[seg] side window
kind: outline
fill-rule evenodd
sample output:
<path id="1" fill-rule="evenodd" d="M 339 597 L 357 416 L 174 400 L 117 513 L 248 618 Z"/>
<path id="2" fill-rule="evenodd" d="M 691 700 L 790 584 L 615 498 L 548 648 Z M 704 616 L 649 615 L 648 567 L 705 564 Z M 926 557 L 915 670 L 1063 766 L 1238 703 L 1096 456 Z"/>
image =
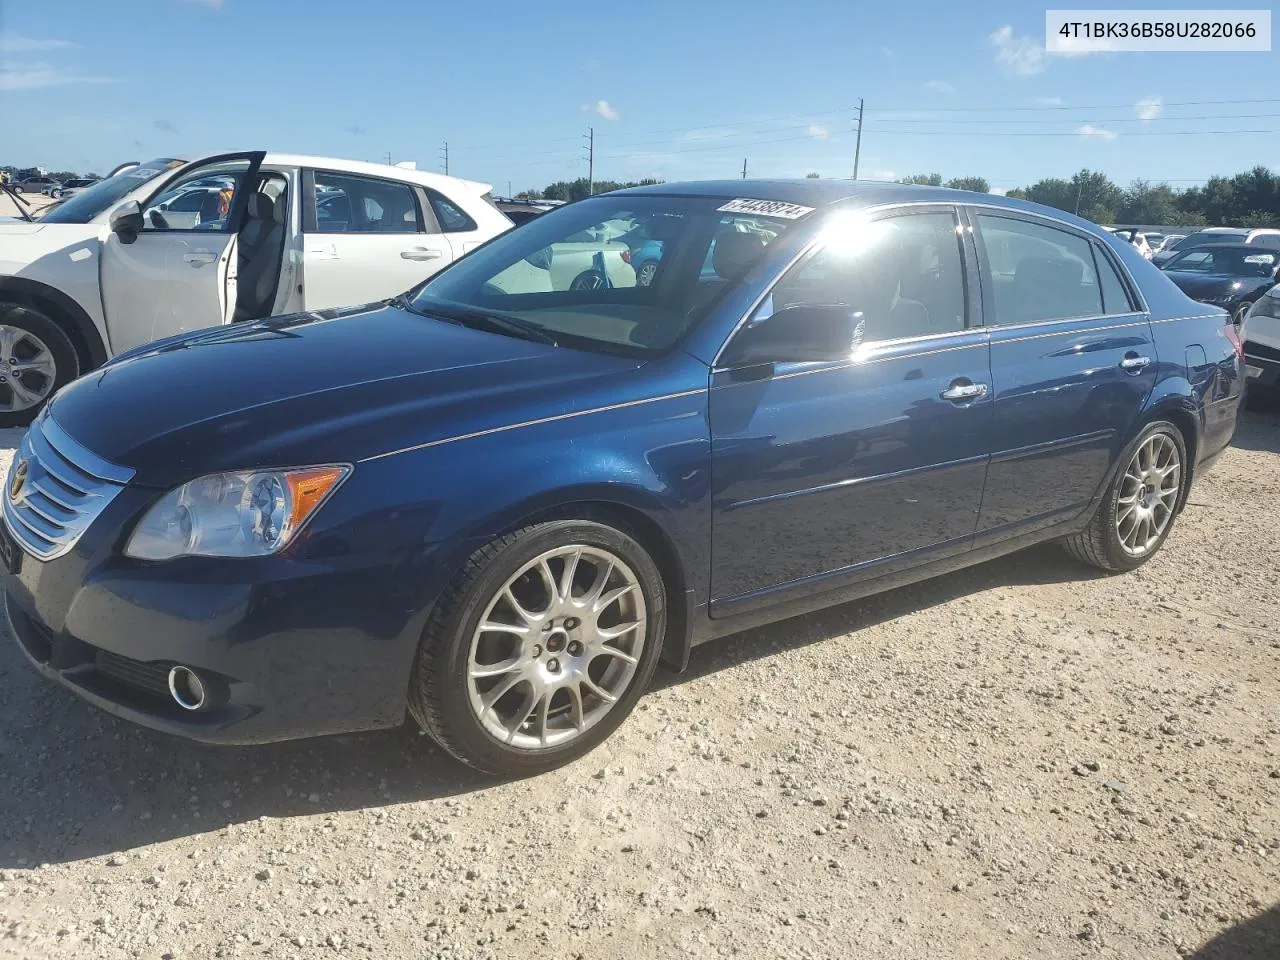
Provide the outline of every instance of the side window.
<path id="1" fill-rule="evenodd" d="M 1124 285 L 1110 260 L 1096 246 L 1092 249 L 1100 281 L 1104 311 L 1108 314 L 1119 314 L 1131 312 L 1134 308 Z"/>
<path id="2" fill-rule="evenodd" d="M 464 210 L 435 190 L 427 190 L 433 210 L 443 232 L 465 232 L 477 229 L 477 224 Z"/>
<path id="3" fill-rule="evenodd" d="M 314 175 L 315 191 L 316 232 L 321 233 L 415 233 L 420 231 L 418 207 L 414 189 L 409 184 L 362 176 L 316 171 Z"/>
<path id="4" fill-rule="evenodd" d="M 236 192 L 240 189 L 249 168 L 249 160 L 234 160 L 200 167 L 187 173 L 150 200 L 143 210 L 144 231 L 193 230 L 224 232 L 229 230 L 228 214 Z"/>
<path id="5" fill-rule="evenodd" d="M 1280 249 L 1280 234 L 1261 234 L 1253 238 L 1250 244 L 1272 250 Z"/>
<path id="6" fill-rule="evenodd" d="M 824 247 L 799 264 L 777 283 L 768 302 L 771 311 L 799 303 L 848 305 L 859 315 L 858 338 L 863 343 L 962 331 L 966 326 L 966 296 L 961 239 L 954 213 L 925 213 L 899 216 L 863 224 L 849 238 L 833 237 Z"/>
<path id="7" fill-rule="evenodd" d="M 976 219 L 982 240 L 992 284 L 993 315 L 987 318 L 991 325 L 1009 325 L 1047 320 L 1100 315 L 1104 313 L 1102 295 L 1089 240 L 1071 233 L 1035 223 L 987 214 L 977 214 Z"/>

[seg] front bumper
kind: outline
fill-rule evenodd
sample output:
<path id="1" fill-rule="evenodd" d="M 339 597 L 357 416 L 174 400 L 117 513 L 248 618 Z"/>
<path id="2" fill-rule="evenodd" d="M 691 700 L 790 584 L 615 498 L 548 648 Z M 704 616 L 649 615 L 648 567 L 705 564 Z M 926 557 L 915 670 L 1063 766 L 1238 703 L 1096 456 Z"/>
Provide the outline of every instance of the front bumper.
<path id="1" fill-rule="evenodd" d="M 156 730 L 210 743 L 247 744 L 395 726 L 403 722 L 408 681 L 424 614 L 391 603 L 387 568 L 337 568 L 276 558 L 270 562 L 188 559 L 155 565 L 126 560 L 109 548 L 114 539 L 91 530 L 72 553 L 45 563 L 21 553 L 14 572 L 4 572 L 5 606 L 12 633 L 27 659 L 42 674 L 108 712 Z M 184 710 L 168 694 L 168 671 L 178 663 L 196 670 L 210 689 L 210 703 L 198 712 Z"/>
<path id="2" fill-rule="evenodd" d="M 1245 340 L 1245 356 L 1247 385 L 1274 389 L 1280 387 L 1280 349 Z"/>

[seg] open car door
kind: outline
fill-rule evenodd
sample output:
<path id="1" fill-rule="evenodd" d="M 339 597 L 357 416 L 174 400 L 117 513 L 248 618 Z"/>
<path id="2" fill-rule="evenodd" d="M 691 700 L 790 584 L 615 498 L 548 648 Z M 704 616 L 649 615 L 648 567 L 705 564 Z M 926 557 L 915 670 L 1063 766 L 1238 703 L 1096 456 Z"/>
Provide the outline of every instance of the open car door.
<path id="1" fill-rule="evenodd" d="M 265 153 L 257 152 L 217 155 L 182 167 L 141 204 L 142 227 L 135 236 L 110 234 L 102 246 L 101 286 L 104 309 L 113 354 L 154 340 L 230 321 L 234 311 L 236 294 L 237 234 L 245 219 L 248 197 Z M 173 207 L 185 207 L 191 194 L 198 194 L 202 201 L 199 209 L 169 220 L 165 214 Z"/>

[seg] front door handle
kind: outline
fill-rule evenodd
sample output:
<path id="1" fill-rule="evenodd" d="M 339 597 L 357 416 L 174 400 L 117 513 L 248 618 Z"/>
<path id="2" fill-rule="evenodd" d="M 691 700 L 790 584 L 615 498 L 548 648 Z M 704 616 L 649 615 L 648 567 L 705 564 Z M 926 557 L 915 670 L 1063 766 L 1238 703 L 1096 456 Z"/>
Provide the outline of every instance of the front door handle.
<path id="1" fill-rule="evenodd" d="M 442 251 L 423 247 L 414 247 L 400 252 L 400 257 L 407 260 L 420 261 L 425 261 L 437 259 L 443 256 Z"/>
<path id="2" fill-rule="evenodd" d="M 1132 352 L 1127 354 L 1120 362 L 1121 369 L 1131 372 L 1141 371 L 1151 363 L 1150 357 L 1140 356 Z"/>
<path id="3" fill-rule="evenodd" d="M 958 403 L 967 402 L 985 397 L 988 392 L 988 386 L 983 383 L 974 383 L 964 380 L 954 381 L 946 390 L 939 395 L 942 399 Z"/>
<path id="4" fill-rule="evenodd" d="M 184 261 L 193 265 L 197 266 L 214 262 L 217 258 L 217 254 L 210 251 L 203 251 L 197 250 L 186 253 L 183 257 Z"/>

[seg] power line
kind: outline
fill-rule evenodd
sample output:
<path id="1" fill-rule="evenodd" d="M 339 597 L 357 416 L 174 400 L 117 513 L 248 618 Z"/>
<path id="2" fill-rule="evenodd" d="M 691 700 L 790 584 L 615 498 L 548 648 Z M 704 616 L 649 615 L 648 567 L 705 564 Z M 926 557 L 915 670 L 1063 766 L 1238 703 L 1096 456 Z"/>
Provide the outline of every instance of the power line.
<path id="1" fill-rule="evenodd" d="M 1064 104 L 1025 106 L 985 107 L 907 107 L 901 108 L 885 107 L 877 108 L 877 113 L 938 113 L 961 112 L 1013 112 L 1067 110 L 1134 109 L 1135 103 L 1107 104 L 1080 105 Z M 1280 103 L 1280 98 L 1256 99 L 1202 100 L 1162 102 L 1161 107 L 1190 106 L 1233 105 Z"/>
<path id="2" fill-rule="evenodd" d="M 1186 121 L 1273 118 L 1280 117 L 1280 113 L 1262 113 L 1260 114 L 1232 114 L 1176 116 L 1145 119 L 1138 117 L 1114 118 L 1101 118 L 1086 116 L 1073 120 L 1069 118 L 1056 117 L 1049 119 L 1010 119 L 988 118 L 939 119 L 927 118 L 886 118 L 881 120 L 869 119 L 869 123 L 903 124 L 907 123 L 922 124 L 934 123 L 939 124 L 1055 124 L 1093 121 L 1111 124 L 1126 123 L 1152 123 L 1158 120 Z"/>
<path id="3" fill-rule="evenodd" d="M 1214 136 L 1248 134 L 1252 135 L 1280 133 L 1280 130 L 1231 130 L 1156 131 L 1128 132 L 1122 135 L 1126 137 L 1144 136 L 1149 137 L 1178 136 Z M 991 133 L 979 131 L 930 131 L 908 130 L 881 130 L 882 134 L 899 136 L 992 137 Z M 1097 132 L 1090 134 L 1083 134 L 1078 131 L 1062 132 L 1014 132 L 1000 133 L 999 137 L 1067 137 L 1100 136 Z"/>

